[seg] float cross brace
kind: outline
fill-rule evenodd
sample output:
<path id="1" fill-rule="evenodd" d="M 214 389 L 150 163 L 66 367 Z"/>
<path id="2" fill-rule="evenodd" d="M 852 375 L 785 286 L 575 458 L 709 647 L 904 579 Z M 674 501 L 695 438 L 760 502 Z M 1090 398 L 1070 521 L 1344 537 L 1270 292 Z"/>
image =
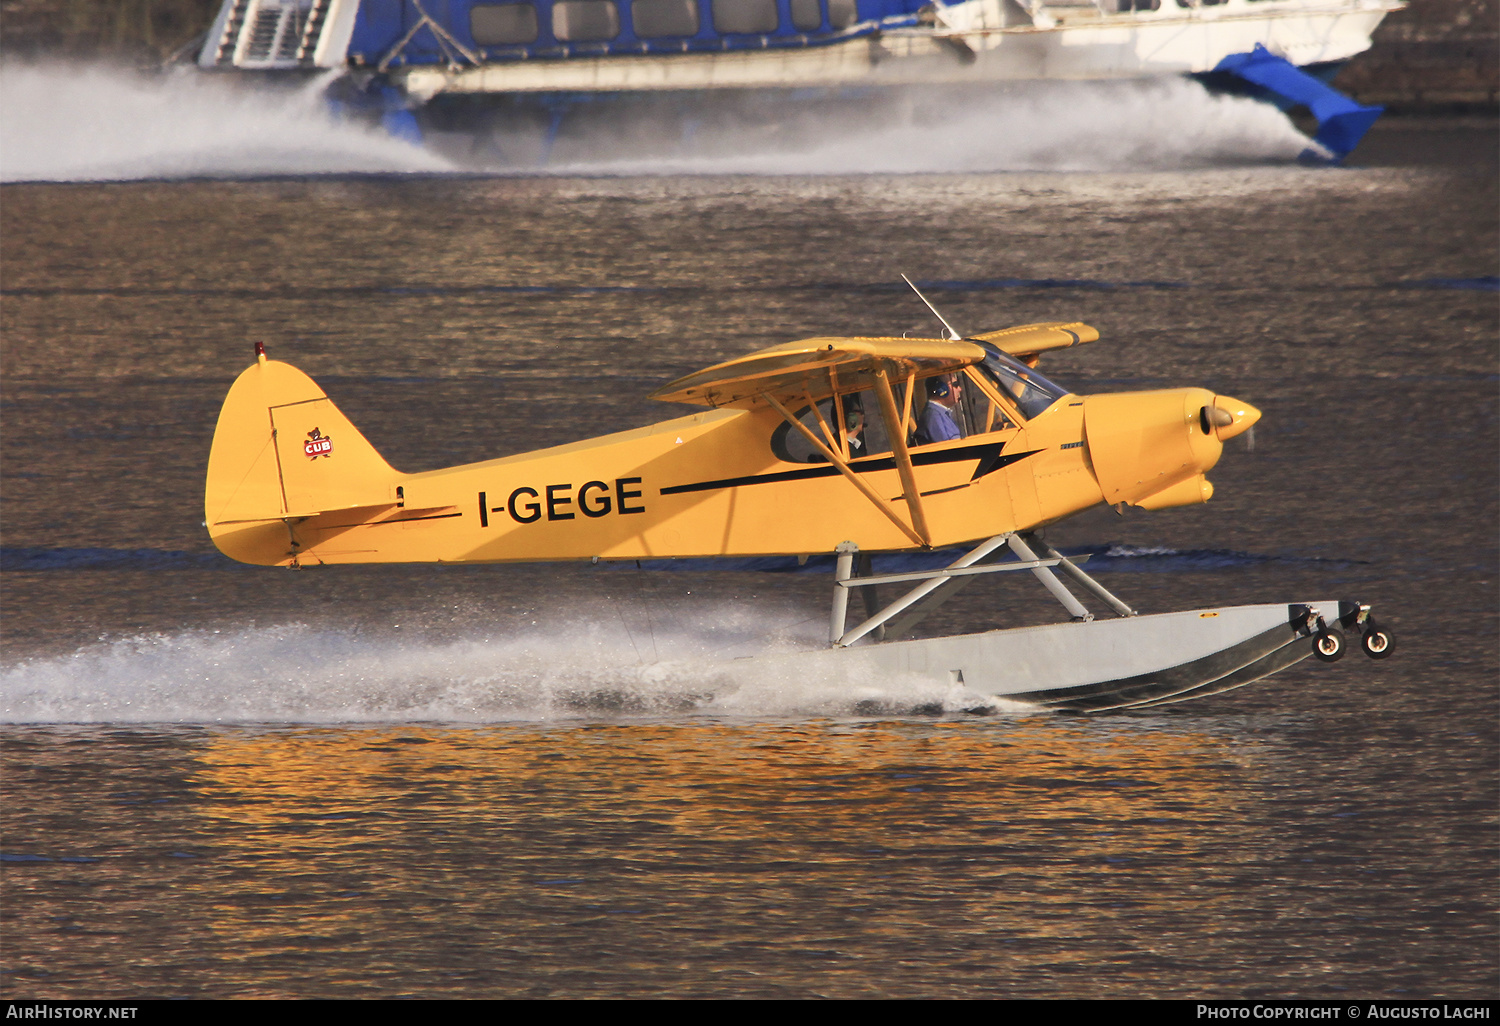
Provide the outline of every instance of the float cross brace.
<path id="1" fill-rule="evenodd" d="M 1095 617 L 1072 595 L 1051 569 L 1056 566 L 1106 602 L 1121 616 L 1135 616 L 1136 612 L 1075 565 L 1088 557 L 1065 557 L 1033 535 L 1006 533 L 987 540 L 950 565 L 936 570 L 853 577 L 859 550 L 856 544 L 846 540 L 836 548 L 835 586 L 830 621 L 830 647 L 847 647 L 876 631 L 898 633 L 914 625 L 950 598 L 980 574 L 1025 570 L 1031 571 L 1075 621 L 1090 622 Z M 894 601 L 875 611 L 854 628 L 846 630 L 849 589 L 912 582 L 922 582 Z M 1009 547 L 1018 560 L 1014 562 L 975 565 L 1003 546 Z M 1045 555 L 1039 558 L 1031 546 L 1042 549 Z"/>

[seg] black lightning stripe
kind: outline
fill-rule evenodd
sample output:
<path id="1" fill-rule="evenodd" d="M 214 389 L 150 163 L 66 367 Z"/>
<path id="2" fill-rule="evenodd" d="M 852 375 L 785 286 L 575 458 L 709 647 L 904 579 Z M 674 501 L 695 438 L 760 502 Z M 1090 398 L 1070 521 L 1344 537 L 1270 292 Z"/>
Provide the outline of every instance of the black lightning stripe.
<path id="1" fill-rule="evenodd" d="M 975 480 L 1044 450 L 1034 450 L 1012 454 L 1001 454 L 1005 442 L 990 442 L 937 451 L 915 452 L 911 454 L 913 466 L 926 466 L 974 460 L 978 463 L 970 480 Z M 660 490 L 662 496 L 734 487 L 830 477 L 840 474 L 838 468 L 828 464 L 773 473 L 707 481 L 666 487 Z M 894 469 L 896 465 L 893 455 L 852 462 L 848 465 L 857 475 Z"/>

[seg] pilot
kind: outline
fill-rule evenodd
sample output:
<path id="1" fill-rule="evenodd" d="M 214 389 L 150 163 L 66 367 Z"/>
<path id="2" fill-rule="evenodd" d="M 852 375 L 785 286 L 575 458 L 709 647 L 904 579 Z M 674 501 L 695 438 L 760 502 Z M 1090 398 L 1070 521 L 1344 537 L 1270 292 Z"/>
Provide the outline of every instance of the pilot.
<path id="1" fill-rule="evenodd" d="M 929 379 L 927 383 L 928 400 L 921 414 L 915 442 L 920 445 L 963 438 L 958 422 L 956 407 L 960 387 L 950 374 Z"/>

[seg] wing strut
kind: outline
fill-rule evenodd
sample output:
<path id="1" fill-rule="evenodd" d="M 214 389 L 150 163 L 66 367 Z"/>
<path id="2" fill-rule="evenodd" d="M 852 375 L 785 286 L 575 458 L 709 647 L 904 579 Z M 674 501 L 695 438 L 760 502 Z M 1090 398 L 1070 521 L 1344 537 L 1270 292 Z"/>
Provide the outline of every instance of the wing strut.
<path id="1" fill-rule="evenodd" d="M 915 370 L 908 374 L 904 384 L 905 390 L 904 405 L 901 423 L 901 437 L 905 438 L 912 429 L 912 418 L 915 374 Z"/>
<path id="2" fill-rule="evenodd" d="M 886 367 L 879 364 L 874 373 L 877 394 L 890 438 L 905 496 L 915 529 L 922 539 L 921 544 L 931 548 L 930 534 L 915 480 L 913 466 L 907 446 L 903 420 L 897 410 Z"/>
<path id="3" fill-rule="evenodd" d="M 834 436 L 843 456 L 846 461 L 851 458 L 851 448 L 848 441 L 846 430 L 846 413 L 838 386 L 837 368 L 830 365 L 828 373 L 833 402 L 833 408 L 836 424 L 838 429 Z"/>
<path id="4" fill-rule="evenodd" d="M 802 423 L 769 391 L 762 396 L 782 417 L 791 426 L 800 433 L 870 501 L 906 535 L 916 544 L 925 547 L 931 546 L 923 537 L 926 533 L 924 523 L 919 534 L 901 520 L 879 496 L 864 482 L 859 478 L 844 460 Z"/>
<path id="5" fill-rule="evenodd" d="M 817 402 L 812 405 L 812 411 L 830 447 L 838 444 L 838 435 L 834 429 L 830 427 L 829 423 L 824 417 Z"/>

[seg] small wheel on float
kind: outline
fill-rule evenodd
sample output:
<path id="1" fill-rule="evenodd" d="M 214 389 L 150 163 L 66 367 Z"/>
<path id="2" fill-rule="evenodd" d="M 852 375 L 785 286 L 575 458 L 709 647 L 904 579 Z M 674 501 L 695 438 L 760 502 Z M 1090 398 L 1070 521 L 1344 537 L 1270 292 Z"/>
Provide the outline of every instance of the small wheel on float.
<path id="1" fill-rule="evenodd" d="M 1367 628 L 1361 639 L 1361 647 L 1365 654 L 1371 658 L 1382 659 L 1390 655 L 1394 646 L 1393 639 L 1389 632 L 1380 627 L 1373 620 L 1368 623 Z"/>
<path id="2" fill-rule="evenodd" d="M 1344 653 L 1344 642 L 1341 635 L 1332 631 L 1324 630 L 1315 634 L 1313 642 L 1313 653 L 1320 661 L 1331 662 L 1340 659 Z"/>

